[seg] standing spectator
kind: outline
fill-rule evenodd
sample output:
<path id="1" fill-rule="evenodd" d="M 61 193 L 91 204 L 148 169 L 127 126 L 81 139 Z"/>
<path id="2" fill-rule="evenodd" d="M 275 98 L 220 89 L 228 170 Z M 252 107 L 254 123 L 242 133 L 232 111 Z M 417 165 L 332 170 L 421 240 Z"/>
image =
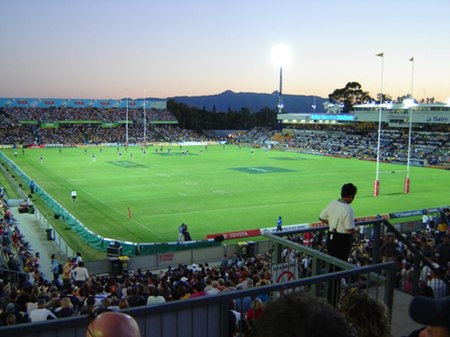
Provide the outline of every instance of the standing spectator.
<path id="1" fill-rule="evenodd" d="M 430 230 L 429 224 L 430 218 L 429 218 L 427 210 L 425 210 L 423 211 L 422 222 L 422 230 Z"/>
<path id="2" fill-rule="evenodd" d="M 436 250 L 436 251 L 439 256 L 439 265 L 445 268 L 449 268 L 450 256 L 450 240 L 449 235 L 446 233 L 442 235 L 442 241 L 438 246 Z"/>
<path id="3" fill-rule="evenodd" d="M 53 275 L 53 283 L 58 286 L 59 282 L 59 263 L 56 259 L 56 255 L 52 253 L 51 258 L 51 271 Z"/>
<path id="4" fill-rule="evenodd" d="M 396 246 L 395 239 L 394 235 L 389 233 L 383 238 L 383 242 L 380 248 L 380 254 L 382 258 L 382 262 L 384 262 L 393 261 L 395 256 L 396 250 Z"/>
<path id="5" fill-rule="evenodd" d="M 327 243 L 328 251 L 329 255 L 333 256 L 347 262 L 352 244 L 352 235 L 355 231 L 354 212 L 350 205 L 353 201 L 357 192 L 357 188 L 353 184 L 349 183 L 342 186 L 340 199 L 331 201 L 326 208 L 322 210 L 319 217 L 321 221 L 329 226 L 329 235 Z"/>
<path id="6" fill-rule="evenodd" d="M 75 266 L 77 266 L 79 262 L 82 262 L 83 261 L 82 256 L 80 252 L 77 252 L 76 255 L 75 262 Z"/>
<path id="7" fill-rule="evenodd" d="M 73 270 L 73 274 L 74 282 L 76 286 L 81 287 L 89 278 L 89 274 L 87 268 L 84 267 L 84 263 L 82 261 L 78 263 L 78 264 Z"/>
<path id="8" fill-rule="evenodd" d="M 189 231 L 188 228 L 187 224 L 184 224 L 184 228 L 183 232 L 184 236 L 184 241 L 192 241 L 192 239 Z"/>
<path id="9" fill-rule="evenodd" d="M 341 189 L 341 199 L 331 201 L 326 208 L 321 211 L 319 218 L 323 223 L 328 224 L 329 228 L 327 243 L 328 254 L 344 261 L 348 261 L 352 245 L 352 236 L 355 231 L 354 212 L 350 205 L 353 201 L 357 192 L 357 187 L 350 183 L 343 185 Z M 330 282 L 328 293 L 328 301 L 332 304 L 336 306 L 338 303 L 340 295 L 340 279 Z M 330 272 L 335 272 L 341 270 L 335 265 L 330 263 Z"/>
<path id="10" fill-rule="evenodd" d="M 445 209 L 441 209 L 439 219 L 439 223 L 443 223 L 447 225 L 449 225 L 448 221 L 449 213 L 449 209 L 447 208 L 443 208 Z"/>
<path id="11" fill-rule="evenodd" d="M 68 256 L 67 261 L 63 266 L 63 276 L 62 274 L 63 284 L 64 288 L 66 289 L 70 288 L 71 284 L 72 276 L 72 271 L 74 264 L 73 265 L 73 260 L 69 257 Z"/>
<path id="12" fill-rule="evenodd" d="M 282 218 L 283 217 L 279 216 L 276 223 L 277 226 L 275 227 L 277 228 L 276 231 L 279 232 L 277 231 L 282 231 Z"/>
<path id="13" fill-rule="evenodd" d="M 180 243 L 184 243 L 185 239 L 185 232 L 184 234 L 185 229 L 185 225 L 183 222 L 178 228 L 178 237 L 177 241 Z"/>
<path id="14" fill-rule="evenodd" d="M 35 183 L 32 179 L 29 184 L 30 189 L 30 193 L 33 194 L 34 194 L 35 190 Z"/>

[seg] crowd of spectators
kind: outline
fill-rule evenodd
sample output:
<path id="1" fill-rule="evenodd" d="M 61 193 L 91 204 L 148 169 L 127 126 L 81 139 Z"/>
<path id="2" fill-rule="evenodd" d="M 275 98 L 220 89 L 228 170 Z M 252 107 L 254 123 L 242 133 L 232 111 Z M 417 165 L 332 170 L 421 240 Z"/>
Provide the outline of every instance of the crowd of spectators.
<path id="1" fill-rule="evenodd" d="M 23 272 L 18 280 L 0 280 L 0 325 L 16 324 L 62 317 L 95 314 L 107 311 L 139 306 L 154 305 L 167 302 L 214 295 L 222 292 L 233 291 L 272 284 L 271 266 L 272 262 L 272 251 L 243 258 L 236 253 L 231 256 L 224 255 L 223 259 L 212 265 L 204 264 L 181 265 L 165 270 L 154 271 L 146 270 L 125 271 L 120 275 L 91 275 L 84 265 L 80 253 L 74 258 L 68 258 L 61 271 L 53 270 L 54 280 L 46 280 L 39 270 L 39 253 L 33 253 L 14 220 L 7 216 L 7 207 L 3 206 L 1 228 L 4 234 L 7 230 L 10 235 L 2 235 L 2 258 L 6 253 L 8 261 L 17 261 L 1 267 Z M 449 211 L 444 209 L 433 224 L 429 221 L 421 230 L 405 235 L 415 247 L 448 277 L 449 273 L 450 249 L 448 231 Z M 395 240 L 389 232 L 383 239 L 380 251 L 383 261 L 395 261 L 397 268 L 397 287 L 408 293 L 412 292 L 413 253 L 401 241 Z M 245 325 L 246 329 L 251 329 L 252 324 L 260 317 L 270 299 L 266 294 L 255 298 L 245 297 L 230 304 L 230 309 L 234 316 L 236 327 Z M 361 229 L 355 238 L 349 262 L 359 265 L 371 264 L 372 248 L 371 231 Z M 428 266 L 421 266 L 421 284 L 420 293 L 429 297 L 440 298 L 449 295 L 449 290 Z M 311 276 L 311 259 L 288 249 L 281 255 L 286 262 L 297 262 L 300 277 Z M 289 239 L 326 252 L 325 236 L 321 231 L 310 235 L 305 234 L 289 235 Z M 428 215 L 427 219 L 434 219 Z"/>
<path id="2" fill-rule="evenodd" d="M 2 108 L 0 112 L 2 119 L 0 123 L 0 139 L 2 144 L 29 145 L 51 144 L 70 145 L 108 143 L 124 144 L 126 140 L 125 135 L 128 127 L 129 142 L 143 142 L 144 132 L 144 114 L 143 109 L 128 109 L 128 124 L 127 120 L 127 112 L 125 108 L 110 109 L 88 108 L 84 109 L 68 108 Z M 146 142 L 195 141 L 204 140 L 208 138 L 193 131 L 183 130 L 177 126 L 175 117 L 169 111 L 150 108 L 145 111 L 146 129 Z"/>
<path id="3" fill-rule="evenodd" d="M 100 124 L 62 124 L 57 127 L 40 128 L 34 125 L 8 126 L 0 123 L 0 139 L 3 144 L 39 145 L 41 144 L 65 146 L 71 146 L 85 144 L 100 144 L 104 143 L 121 144 L 125 144 L 126 124 L 120 124 L 114 127 L 104 127 Z M 212 139 L 192 130 L 185 130 L 180 128 L 176 125 L 164 124 L 156 124 L 154 125 L 148 125 L 146 131 L 146 139 L 147 143 L 156 142 L 174 142 L 197 141 L 206 141 Z M 143 142 L 143 125 L 129 124 L 128 127 L 129 143 L 139 143 Z"/>
<path id="4" fill-rule="evenodd" d="M 235 140 L 241 143 L 263 146 L 275 141 L 279 142 L 279 146 L 289 147 L 306 153 L 372 160 L 377 159 L 378 131 L 375 126 L 365 123 L 361 123 L 357 125 L 341 125 L 337 126 L 320 124 L 302 124 L 295 127 L 285 129 L 282 137 L 273 131 L 265 128 L 257 128 L 238 136 Z M 433 130 L 413 130 L 411 137 L 410 159 L 418 164 L 424 165 L 439 166 L 450 168 L 450 133 L 448 129 L 442 128 L 433 128 Z M 380 143 L 380 160 L 395 163 L 406 163 L 408 156 L 408 143 L 409 133 L 408 129 L 387 128 L 381 130 Z"/>
<path id="5" fill-rule="evenodd" d="M 43 108 L 19 107 L 2 108 L 1 114 L 5 116 L 4 122 L 11 124 L 16 124 L 24 121 L 47 122 L 82 121 L 113 122 L 125 121 L 128 110 L 128 119 L 132 121 L 138 121 L 143 119 L 144 111 L 142 108 L 136 109 L 116 108 L 104 109 L 92 107 L 82 108 L 56 107 Z M 146 119 L 150 121 L 176 121 L 175 117 L 167 110 L 161 109 L 147 108 L 145 111 Z"/>

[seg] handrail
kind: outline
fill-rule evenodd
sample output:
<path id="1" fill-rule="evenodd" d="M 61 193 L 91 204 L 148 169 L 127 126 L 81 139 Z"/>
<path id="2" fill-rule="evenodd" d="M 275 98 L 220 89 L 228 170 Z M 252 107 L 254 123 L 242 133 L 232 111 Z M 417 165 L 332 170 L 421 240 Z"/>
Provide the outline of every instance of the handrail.
<path id="1" fill-rule="evenodd" d="M 413 293 L 417 296 L 419 287 L 418 284 L 420 272 L 420 261 L 427 266 L 450 288 L 450 282 L 446 276 L 441 272 L 409 241 L 386 219 L 382 218 L 378 218 L 376 219 L 359 221 L 354 224 L 357 226 L 362 226 L 373 225 L 374 234 L 372 258 L 374 264 L 379 262 L 379 257 L 380 243 L 382 238 L 381 233 L 382 233 L 381 226 L 383 225 L 387 227 L 389 232 L 393 233 L 397 239 L 407 246 L 408 249 L 413 252 L 415 261 Z M 308 232 L 326 231 L 330 227 L 326 226 L 306 228 L 291 230 L 283 230 L 282 232 L 270 233 L 271 237 L 276 242 L 278 237 L 293 234 Z M 300 245 L 302 250 L 311 255 L 321 256 L 325 261 L 328 258 L 319 254 L 319 252 L 310 248 Z M 351 264 L 339 260 L 334 262 L 338 267 L 347 268 Z M 283 244 L 291 247 L 292 249 L 299 246 L 293 244 L 287 243 L 282 239 Z M 263 235 L 268 237 L 268 232 Z"/>
<path id="2" fill-rule="evenodd" d="M 395 237 L 408 247 L 414 254 L 415 262 L 421 262 L 427 266 L 445 283 L 448 288 L 450 288 L 450 282 L 447 277 L 434 266 L 415 246 L 411 244 L 411 242 L 406 239 L 389 221 L 383 219 L 382 223 L 387 226 L 390 232 L 394 233 Z M 413 290 L 416 295 L 417 293 L 418 287 L 417 283 L 418 279 L 418 275 L 420 274 L 420 269 L 414 267 L 414 273 L 416 274 L 414 278 L 414 288 Z"/>

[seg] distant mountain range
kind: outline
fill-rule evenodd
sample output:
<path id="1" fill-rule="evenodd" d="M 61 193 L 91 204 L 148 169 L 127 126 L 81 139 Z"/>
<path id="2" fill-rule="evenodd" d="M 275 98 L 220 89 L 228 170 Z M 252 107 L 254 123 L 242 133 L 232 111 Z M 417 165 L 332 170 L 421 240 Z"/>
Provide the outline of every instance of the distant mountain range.
<path id="1" fill-rule="evenodd" d="M 257 93 L 248 93 L 242 92 L 236 93 L 230 90 L 228 90 L 219 94 L 202 96 L 182 96 L 170 97 L 177 102 L 209 111 L 223 112 L 234 111 L 238 111 L 242 108 L 248 108 L 251 113 L 258 112 L 265 107 L 272 109 L 277 110 L 278 100 L 278 92 L 276 91 L 271 94 Z M 284 107 L 282 112 L 291 113 L 313 113 L 312 105 L 316 106 L 315 112 L 320 113 L 326 112 L 322 104 L 329 99 L 316 96 L 296 95 L 283 94 L 282 100 Z"/>

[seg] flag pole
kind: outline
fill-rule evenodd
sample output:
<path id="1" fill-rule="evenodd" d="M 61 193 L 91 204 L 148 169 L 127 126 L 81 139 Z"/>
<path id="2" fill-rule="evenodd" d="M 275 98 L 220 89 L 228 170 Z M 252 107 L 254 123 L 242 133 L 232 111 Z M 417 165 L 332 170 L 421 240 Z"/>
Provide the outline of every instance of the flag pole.
<path id="1" fill-rule="evenodd" d="M 411 98 L 413 99 L 414 95 L 413 97 L 414 81 L 414 57 L 412 57 L 408 60 L 411 62 L 412 62 L 412 68 L 411 85 Z"/>
<path id="2" fill-rule="evenodd" d="M 373 196 L 378 196 L 379 194 L 380 183 L 379 179 L 380 163 L 380 155 L 381 133 L 381 118 L 383 99 L 383 85 L 384 63 L 384 52 L 379 53 L 375 56 L 380 57 L 381 57 L 382 60 L 381 65 L 381 77 L 380 100 L 379 106 L 378 123 L 378 129 L 377 148 L 376 171 L 376 177 L 374 183 Z"/>
<path id="3" fill-rule="evenodd" d="M 126 99 L 126 123 L 125 125 L 126 129 L 125 146 L 127 149 L 128 147 L 128 117 L 129 119 L 128 112 L 128 89 L 126 89 L 127 96 Z"/>

